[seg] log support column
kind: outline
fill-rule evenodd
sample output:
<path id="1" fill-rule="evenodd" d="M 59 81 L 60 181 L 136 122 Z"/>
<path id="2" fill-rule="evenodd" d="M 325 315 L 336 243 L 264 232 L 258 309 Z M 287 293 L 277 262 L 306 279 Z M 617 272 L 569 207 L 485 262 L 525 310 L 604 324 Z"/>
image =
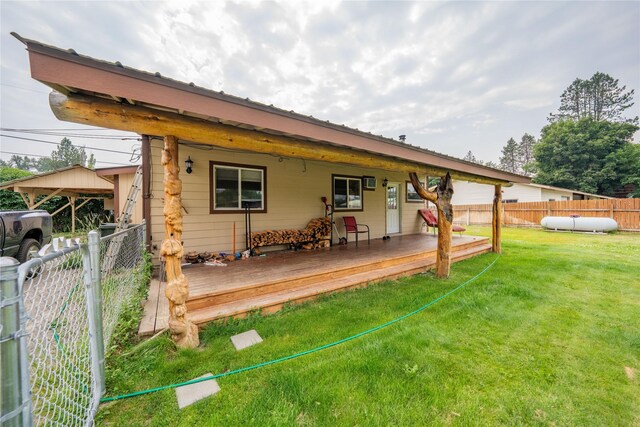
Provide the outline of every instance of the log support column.
<path id="1" fill-rule="evenodd" d="M 76 225 L 76 197 L 72 196 L 68 197 L 68 198 L 71 209 L 72 226 L 72 230 L 71 231 L 73 235 L 75 235 Z"/>
<path id="2" fill-rule="evenodd" d="M 436 261 L 436 277 L 445 278 L 449 276 L 451 260 L 450 257 L 452 241 L 452 232 L 453 210 L 451 200 L 453 193 L 453 188 L 451 176 L 448 172 L 445 177 L 441 177 L 435 192 L 431 192 L 423 188 L 416 173 L 410 173 L 410 179 L 415 189 L 422 198 L 435 204 L 438 212 L 438 245 Z"/>
<path id="3" fill-rule="evenodd" d="M 181 240 L 183 227 L 181 194 L 182 184 L 179 178 L 178 151 L 178 139 L 174 136 L 165 136 L 164 141 L 164 147 L 161 160 L 164 170 L 164 205 L 165 239 L 161 246 L 160 255 L 164 258 L 167 284 L 165 294 L 169 302 L 169 327 L 172 339 L 178 347 L 187 348 L 196 348 L 199 344 L 199 339 L 197 326 L 186 319 L 187 309 L 186 303 L 189 292 L 187 279 L 181 271 L 181 261 L 183 254 L 183 248 Z"/>
<path id="4" fill-rule="evenodd" d="M 495 253 L 501 253 L 501 235 L 502 213 L 502 194 L 501 185 L 495 185 L 495 189 L 493 203 L 492 228 L 492 251 Z"/>

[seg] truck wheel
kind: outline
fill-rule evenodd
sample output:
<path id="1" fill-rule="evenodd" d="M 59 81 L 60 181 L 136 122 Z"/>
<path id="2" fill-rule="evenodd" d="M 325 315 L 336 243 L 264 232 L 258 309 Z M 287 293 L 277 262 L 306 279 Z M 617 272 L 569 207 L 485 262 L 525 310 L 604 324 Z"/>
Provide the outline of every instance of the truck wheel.
<path id="1" fill-rule="evenodd" d="M 17 256 L 18 261 L 22 264 L 37 256 L 40 246 L 39 242 L 34 239 L 28 238 L 23 240 L 18 251 Z M 27 278 L 32 278 L 36 276 L 40 273 L 41 266 L 39 266 L 30 270 L 27 274 Z"/>
<path id="2" fill-rule="evenodd" d="M 35 257 L 40 249 L 40 245 L 38 241 L 34 239 L 28 238 L 23 240 L 20 246 L 18 251 L 17 256 L 18 261 L 22 264 Z"/>
<path id="3" fill-rule="evenodd" d="M 29 260 L 35 257 L 40 249 L 40 245 L 38 241 L 34 239 L 28 238 L 23 240 L 20 246 L 17 254 L 17 258 L 20 263 L 24 263 Z"/>

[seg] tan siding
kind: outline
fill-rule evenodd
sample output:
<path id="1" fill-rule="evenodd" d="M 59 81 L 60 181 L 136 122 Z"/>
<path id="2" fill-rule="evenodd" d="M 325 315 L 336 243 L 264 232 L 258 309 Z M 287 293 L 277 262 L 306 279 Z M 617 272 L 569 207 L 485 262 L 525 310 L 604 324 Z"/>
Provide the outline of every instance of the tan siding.
<path id="1" fill-rule="evenodd" d="M 405 174 L 319 162 L 280 158 L 262 154 L 233 152 L 224 150 L 202 150 L 180 144 L 180 164 L 183 169 L 184 161 L 189 155 L 194 162 L 192 174 L 180 173 L 183 184 L 183 204 L 188 213 L 184 215 L 184 228 L 183 239 L 186 251 L 232 251 L 233 223 L 236 227 L 236 250 L 245 249 L 245 220 L 243 214 L 210 214 L 209 160 L 267 167 L 267 213 L 256 213 L 252 215 L 252 231 L 289 228 L 304 228 L 311 219 L 324 215 L 324 206 L 320 199 L 324 195 L 331 201 L 331 174 L 361 176 L 366 175 L 378 177 L 378 188 L 374 191 L 363 191 L 364 212 L 336 213 L 335 220 L 340 232 L 344 237 L 344 231 L 341 219 L 342 215 L 354 215 L 359 222 L 370 225 L 372 238 L 379 238 L 384 235 L 386 226 L 385 193 L 381 185 L 382 179 L 404 183 L 408 178 Z M 163 172 L 159 161 L 163 141 L 153 140 L 151 157 L 153 162 L 151 187 L 152 191 L 151 208 L 152 246 L 158 247 L 164 237 L 164 229 L 162 209 L 163 187 Z M 418 203 L 405 204 L 404 186 L 401 191 L 401 233 L 408 234 L 419 232 L 421 223 L 417 218 Z"/>
<path id="2" fill-rule="evenodd" d="M 119 202 L 118 211 L 119 213 L 123 212 L 126 201 L 130 190 L 133 183 L 134 174 L 119 174 L 119 184 L 118 188 L 119 194 Z M 137 224 L 141 223 L 143 218 L 143 213 L 142 192 L 140 191 L 136 200 L 134 211 L 132 217 L 132 223 Z"/>
<path id="3" fill-rule="evenodd" d="M 37 178 L 30 179 L 26 182 L 16 185 L 22 188 L 54 188 L 89 189 L 112 190 L 114 185 L 106 180 L 97 176 L 95 172 L 79 168 L 64 171 Z"/>

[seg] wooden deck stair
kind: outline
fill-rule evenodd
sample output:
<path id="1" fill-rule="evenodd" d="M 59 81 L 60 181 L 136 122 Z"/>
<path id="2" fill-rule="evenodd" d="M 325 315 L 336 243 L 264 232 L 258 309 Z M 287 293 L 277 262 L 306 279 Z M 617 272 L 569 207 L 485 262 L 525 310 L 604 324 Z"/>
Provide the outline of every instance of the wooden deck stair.
<path id="1" fill-rule="evenodd" d="M 262 278 L 251 280 L 236 286 L 220 289 L 193 297 L 187 303 L 190 320 L 199 325 L 214 320 L 245 315 L 249 312 L 260 309 L 262 313 L 270 313 L 280 310 L 285 303 L 300 303 L 324 294 L 365 286 L 371 283 L 394 279 L 423 272 L 435 265 L 436 250 L 414 254 L 407 254 L 347 265 L 336 268 L 330 265 L 311 273 L 302 271 L 298 274 L 293 274 L 285 279 L 269 281 Z M 492 251 L 488 239 L 477 239 L 453 248 L 452 261 L 459 261 L 483 253 Z"/>

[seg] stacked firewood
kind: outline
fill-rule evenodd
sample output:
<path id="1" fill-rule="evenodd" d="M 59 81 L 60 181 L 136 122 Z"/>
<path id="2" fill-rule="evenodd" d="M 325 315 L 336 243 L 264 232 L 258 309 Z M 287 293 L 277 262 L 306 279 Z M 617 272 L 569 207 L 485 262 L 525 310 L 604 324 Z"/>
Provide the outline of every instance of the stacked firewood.
<path id="1" fill-rule="evenodd" d="M 326 217 L 320 217 L 310 221 L 305 229 L 301 230 L 290 229 L 280 230 L 270 230 L 251 233 L 251 237 L 252 247 L 257 247 L 275 245 L 290 245 L 306 249 L 313 249 L 329 246 L 329 237 L 331 230 L 331 226 L 330 219 Z"/>

